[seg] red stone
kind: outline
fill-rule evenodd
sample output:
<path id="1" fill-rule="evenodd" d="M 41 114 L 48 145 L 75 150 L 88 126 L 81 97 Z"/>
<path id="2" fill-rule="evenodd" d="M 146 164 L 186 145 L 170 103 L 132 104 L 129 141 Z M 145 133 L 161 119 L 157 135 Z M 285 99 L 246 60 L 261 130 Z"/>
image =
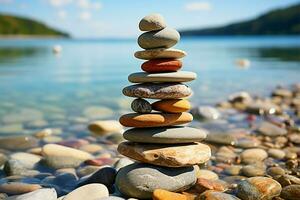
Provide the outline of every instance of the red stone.
<path id="1" fill-rule="evenodd" d="M 173 72 L 177 71 L 182 67 L 182 63 L 180 60 L 168 59 L 152 59 L 154 60 L 150 60 L 143 63 L 141 67 L 143 71 L 150 73 L 167 72 Z"/>

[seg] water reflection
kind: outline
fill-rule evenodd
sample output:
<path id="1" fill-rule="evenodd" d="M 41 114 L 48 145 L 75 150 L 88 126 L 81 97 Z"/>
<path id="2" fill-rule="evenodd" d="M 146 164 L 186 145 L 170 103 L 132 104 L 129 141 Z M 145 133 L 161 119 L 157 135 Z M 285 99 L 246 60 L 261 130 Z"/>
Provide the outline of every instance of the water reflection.
<path id="1" fill-rule="evenodd" d="M 282 61 L 295 61 L 299 62 L 300 60 L 300 48 L 295 47 L 291 48 L 279 48 L 273 47 L 271 48 L 259 48 L 255 49 L 260 57 L 265 58 L 273 58 L 278 59 Z"/>
<path id="2" fill-rule="evenodd" d="M 25 58 L 38 57 L 45 53 L 47 49 L 43 48 L 39 48 L 31 47 L 26 48 L 14 47 L 1 47 L 0 50 L 0 63 L 16 62 L 18 59 Z M 1 64 L 0 67 L 2 66 Z"/>

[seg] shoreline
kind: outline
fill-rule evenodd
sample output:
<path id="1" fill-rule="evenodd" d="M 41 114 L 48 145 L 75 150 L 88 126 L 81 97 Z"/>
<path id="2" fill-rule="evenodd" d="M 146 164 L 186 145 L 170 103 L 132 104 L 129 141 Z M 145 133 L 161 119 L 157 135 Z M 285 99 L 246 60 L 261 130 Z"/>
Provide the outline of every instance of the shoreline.
<path id="1" fill-rule="evenodd" d="M 179 194 L 193 199 L 197 196 L 206 194 L 211 190 L 217 190 L 219 196 L 224 197 L 229 194 L 232 198 L 236 195 L 242 199 L 244 194 L 274 196 L 285 198 L 297 194 L 300 190 L 300 176 L 298 166 L 300 154 L 300 84 L 296 84 L 288 88 L 276 88 L 270 91 L 270 95 L 261 97 L 252 96 L 246 92 L 241 92 L 230 95 L 227 100 L 219 103 L 215 106 L 196 106 L 191 111 L 194 117 L 192 127 L 206 129 L 209 133 L 204 142 L 212 148 L 212 156 L 205 166 L 196 166 L 197 182 L 190 188 Z M 119 122 L 114 120 L 95 120 L 89 123 L 82 122 L 91 133 L 87 135 L 65 135 L 46 125 L 34 134 L 5 137 L 0 137 L 0 159 L 1 173 L 0 196 L 21 195 L 32 191 L 32 195 L 42 194 L 52 200 L 57 200 L 49 197 L 54 194 L 60 197 L 70 193 L 75 193 L 81 186 L 90 187 L 90 183 L 97 184 L 109 191 L 110 195 L 123 197 L 115 188 L 115 176 L 119 170 L 131 164 L 132 160 L 124 157 L 118 153 L 116 147 L 123 139 L 124 127 L 120 126 Z M 250 184 L 252 188 L 256 188 L 259 193 L 255 193 L 244 184 Z M 21 178 L 11 179 L 16 176 Z M 102 194 L 100 189 L 96 191 Z M 254 198 L 259 199 L 258 195 Z"/>
<path id="2" fill-rule="evenodd" d="M 57 36 L 53 35 L 54 36 L 50 35 L 0 35 L 0 40 L 11 39 L 71 39 L 72 37 Z"/>

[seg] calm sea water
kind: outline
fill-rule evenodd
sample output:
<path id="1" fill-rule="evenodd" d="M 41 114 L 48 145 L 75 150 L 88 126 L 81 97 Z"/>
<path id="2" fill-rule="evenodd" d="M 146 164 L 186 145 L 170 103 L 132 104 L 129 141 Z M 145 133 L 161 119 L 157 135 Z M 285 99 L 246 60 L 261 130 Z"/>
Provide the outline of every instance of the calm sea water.
<path id="1" fill-rule="evenodd" d="M 140 49 L 134 40 L 0 40 L 0 128 L 0 133 L 13 133 L 24 132 L 43 127 L 67 127 L 71 125 L 86 124 L 86 121 L 97 119 L 117 119 L 120 114 L 128 111 L 132 99 L 123 97 L 121 91 L 124 86 L 129 85 L 127 78 L 128 74 L 139 71 L 142 61 L 134 58 L 133 53 Z M 184 60 L 184 70 L 197 72 L 198 76 L 197 80 L 189 84 L 195 93 L 191 100 L 195 105 L 202 104 L 212 104 L 225 99 L 227 95 L 237 91 L 246 90 L 253 94 L 262 95 L 268 94 L 270 90 L 278 85 L 287 86 L 300 80 L 300 37 L 230 37 L 210 38 L 202 38 L 184 39 L 175 47 L 186 51 L 188 55 Z M 245 58 L 251 60 L 251 66 L 246 69 L 239 68 L 235 64 L 236 59 Z M 61 45 L 64 51 L 59 55 L 52 54 L 52 47 L 57 44 Z"/>

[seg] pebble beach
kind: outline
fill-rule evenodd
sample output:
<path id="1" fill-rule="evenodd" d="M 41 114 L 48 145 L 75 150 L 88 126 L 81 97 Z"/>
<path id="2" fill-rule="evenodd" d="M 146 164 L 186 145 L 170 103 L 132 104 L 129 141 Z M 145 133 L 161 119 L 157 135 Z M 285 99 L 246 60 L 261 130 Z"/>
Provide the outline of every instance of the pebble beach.
<path id="1" fill-rule="evenodd" d="M 0 127 L 7 134 L 0 137 L 0 199 L 17 200 L 113 200 L 132 199 L 177 200 L 256 200 L 279 199 L 295 200 L 300 198 L 300 116 L 300 84 L 274 87 L 268 96 L 257 96 L 244 91 L 231 94 L 215 105 L 194 104 L 185 98 L 193 93 L 187 84 L 197 78 L 196 73 L 184 71 L 184 66 L 179 59 L 187 55 L 183 50 L 171 49 L 181 38 L 175 29 L 169 28 L 161 15 L 150 15 L 140 20 L 139 29 L 143 32 L 138 39 L 139 46 L 144 50 L 135 52 L 135 57 L 144 61 L 139 72 L 129 74 L 128 79 L 132 85 L 123 88 L 123 94 L 133 98 L 131 104 L 132 113 L 122 113 L 119 121 L 112 119 L 104 120 L 98 119 L 99 113 L 110 116 L 110 110 L 105 108 L 99 109 L 91 107 L 84 112 L 89 119 L 75 116 L 72 120 L 77 134 L 64 134 L 61 129 L 47 127 L 47 121 L 39 119 L 36 111 L 15 114 L 4 119 L 8 120 L 26 119 L 26 127 L 35 127 L 34 132 L 15 135 L 8 133 L 17 133 L 20 127 L 10 126 Z M 82 130 L 88 131 L 88 134 L 81 134 Z M 145 99 L 156 99 L 153 103 Z"/>

